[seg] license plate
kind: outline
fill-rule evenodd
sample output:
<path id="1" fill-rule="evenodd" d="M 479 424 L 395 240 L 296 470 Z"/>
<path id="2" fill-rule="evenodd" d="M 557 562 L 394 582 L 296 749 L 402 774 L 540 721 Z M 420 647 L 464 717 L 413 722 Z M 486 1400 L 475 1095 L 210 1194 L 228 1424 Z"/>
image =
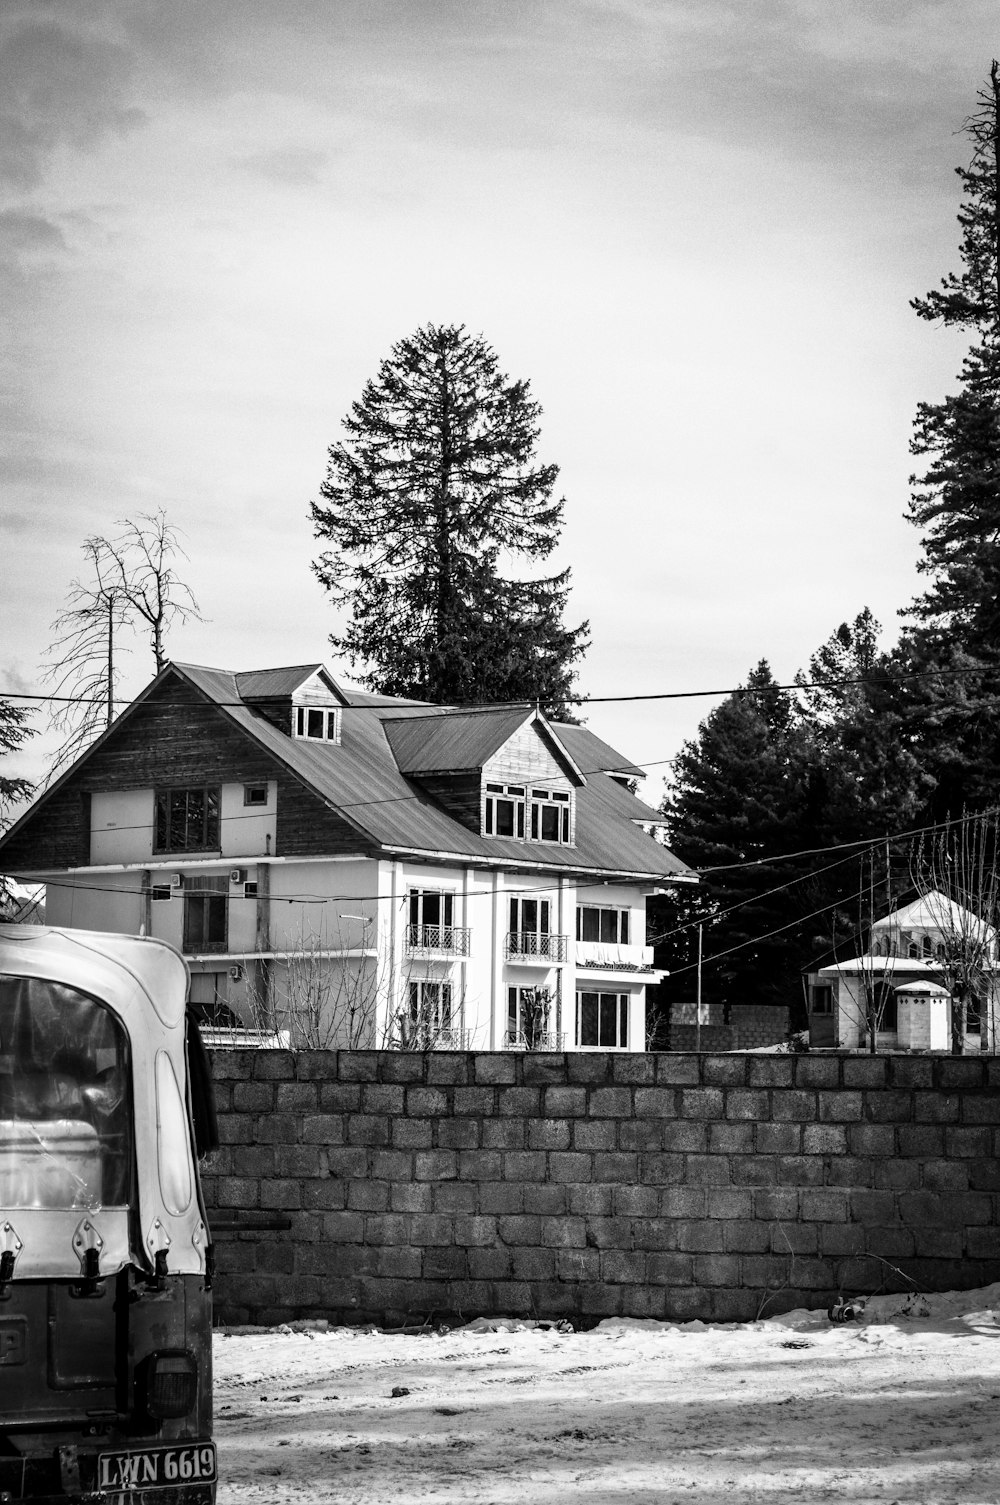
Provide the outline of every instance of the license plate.
<path id="1" fill-rule="evenodd" d="M 213 1443 L 196 1443 L 177 1446 L 100 1454 L 98 1458 L 98 1488 L 106 1490 L 141 1490 L 190 1483 L 212 1482 L 216 1480 L 216 1449 Z"/>

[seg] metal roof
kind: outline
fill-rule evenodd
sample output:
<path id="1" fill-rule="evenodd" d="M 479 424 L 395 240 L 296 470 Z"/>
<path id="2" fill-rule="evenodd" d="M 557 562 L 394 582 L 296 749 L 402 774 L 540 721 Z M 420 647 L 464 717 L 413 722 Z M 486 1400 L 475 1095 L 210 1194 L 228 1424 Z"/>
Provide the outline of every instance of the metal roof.
<path id="1" fill-rule="evenodd" d="M 326 672 L 321 662 L 313 664 L 234 673 L 234 678 L 239 698 L 246 700 L 280 698 L 291 695 L 306 681 L 319 672 Z"/>
<path id="2" fill-rule="evenodd" d="M 639 876 L 654 882 L 679 876 L 693 881 L 693 871 L 634 823 L 656 815 L 604 773 L 591 774 L 577 791 L 576 840 L 573 846 L 519 841 L 514 838 L 484 837 L 464 826 L 404 775 L 393 754 L 388 736 L 398 736 L 402 726 L 436 730 L 439 722 L 480 720 L 492 739 L 508 719 L 512 724 L 507 734 L 526 719 L 521 708 L 507 716 L 490 709 L 456 713 L 445 708 L 429 715 L 408 709 L 406 702 L 391 702 L 386 706 L 360 706 L 343 718 L 341 744 L 292 739 L 248 707 L 231 703 L 238 699 L 234 675 L 223 671 L 178 663 L 172 667 L 216 703 L 235 722 L 289 768 L 357 829 L 360 838 L 389 851 L 488 863 L 516 863 L 535 868 Z"/>
<path id="3" fill-rule="evenodd" d="M 386 735 L 398 767 L 403 773 L 456 772 L 480 770 L 514 733 L 535 717 L 535 712 L 527 707 L 470 710 L 386 722 Z"/>

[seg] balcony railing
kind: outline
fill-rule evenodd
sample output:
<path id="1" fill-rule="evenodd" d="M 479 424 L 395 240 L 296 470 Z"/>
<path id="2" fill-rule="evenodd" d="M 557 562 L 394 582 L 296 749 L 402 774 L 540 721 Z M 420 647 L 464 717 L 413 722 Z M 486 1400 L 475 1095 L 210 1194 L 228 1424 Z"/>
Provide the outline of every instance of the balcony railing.
<path id="1" fill-rule="evenodd" d="M 456 956 L 469 956 L 471 929 L 463 927 L 432 925 L 412 925 L 407 926 L 406 939 L 406 949 L 412 953 L 424 953 L 433 952 Z"/>
<path id="2" fill-rule="evenodd" d="M 460 1027 L 446 1026 L 435 1027 L 410 1020 L 401 1022 L 399 1039 L 390 1043 L 396 1048 L 407 1051 L 448 1050 L 471 1050 L 472 1031 Z"/>
<path id="3" fill-rule="evenodd" d="M 507 1050 L 540 1051 L 561 1051 L 565 1049 L 565 1034 L 561 1032 L 547 1031 L 532 1032 L 518 1031 L 507 1031 L 504 1036 L 503 1048 Z"/>
<path id="4" fill-rule="evenodd" d="M 509 961 L 531 963 L 564 963 L 567 958 L 567 939 L 565 935 L 531 932 L 508 932 L 505 941 L 505 958 Z"/>
<path id="5" fill-rule="evenodd" d="M 576 941 L 575 958 L 577 968 L 608 972 L 648 972 L 653 970 L 653 948 L 649 946 L 596 942 Z"/>

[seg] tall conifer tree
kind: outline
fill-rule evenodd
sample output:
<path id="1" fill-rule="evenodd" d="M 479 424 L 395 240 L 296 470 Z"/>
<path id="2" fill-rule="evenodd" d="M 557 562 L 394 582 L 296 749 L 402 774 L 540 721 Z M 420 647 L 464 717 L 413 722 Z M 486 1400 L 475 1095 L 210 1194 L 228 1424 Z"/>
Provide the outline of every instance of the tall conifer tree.
<path id="1" fill-rule="evenodd" d="M 316 535 L 332 545 L 313 566 L 320 581 L 349 615 L 344 632 L 330 636 L 333 647 L 364 668 L 362 683 L 379 692 L 453 704 L 531 699 L 562 715 L 572 698 L 573 667 L 587 646 L 587 624 L 569 629 L 562 624 L 570 571 L 542 578 L 516 578 L 503 570 L 508 561 L 534 562 L 548 558 L 559 540 L 564 503 L 553 495 L 559 468 L 536 460 L 540 410 L 525 381 L 512 381 L 500 372 L 494 350 L 460 326 L 427 326 L 395 345 L 343 422 L 347 437 L 330 447 L 327 477 L 312 511 Z"/>

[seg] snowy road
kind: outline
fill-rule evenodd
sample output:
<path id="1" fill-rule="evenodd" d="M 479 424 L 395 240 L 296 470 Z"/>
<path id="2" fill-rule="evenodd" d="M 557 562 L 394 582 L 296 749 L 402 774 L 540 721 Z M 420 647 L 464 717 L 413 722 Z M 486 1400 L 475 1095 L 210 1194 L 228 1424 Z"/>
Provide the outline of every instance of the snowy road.
<path id="1" fill-rule="evenodd" d="M 996 1505 L 1000 1500 L 1000 1285 L 982 1292 L 925 1298 L 904 1315 L 902 1298 L 876 1298 L 860 1323 L 835 1327 L 824 1314 L 808 1313 L 742 1326 L 608 1322 L 591 1332 L 457 1330 L 444 1336 L 392 1336 L 348 1330 L 221 1334 L 216 1339 L 216 1406 L 220 1469 L 219 1505 L 331 1502 L 360 1505 L 426 1500 L 548 1505 L 571 1500 L 593 1505 L 668 1505 L 675 1501 L 811 1505 L 822 1500 L 895 1502 L 899 1505 Z"/>

